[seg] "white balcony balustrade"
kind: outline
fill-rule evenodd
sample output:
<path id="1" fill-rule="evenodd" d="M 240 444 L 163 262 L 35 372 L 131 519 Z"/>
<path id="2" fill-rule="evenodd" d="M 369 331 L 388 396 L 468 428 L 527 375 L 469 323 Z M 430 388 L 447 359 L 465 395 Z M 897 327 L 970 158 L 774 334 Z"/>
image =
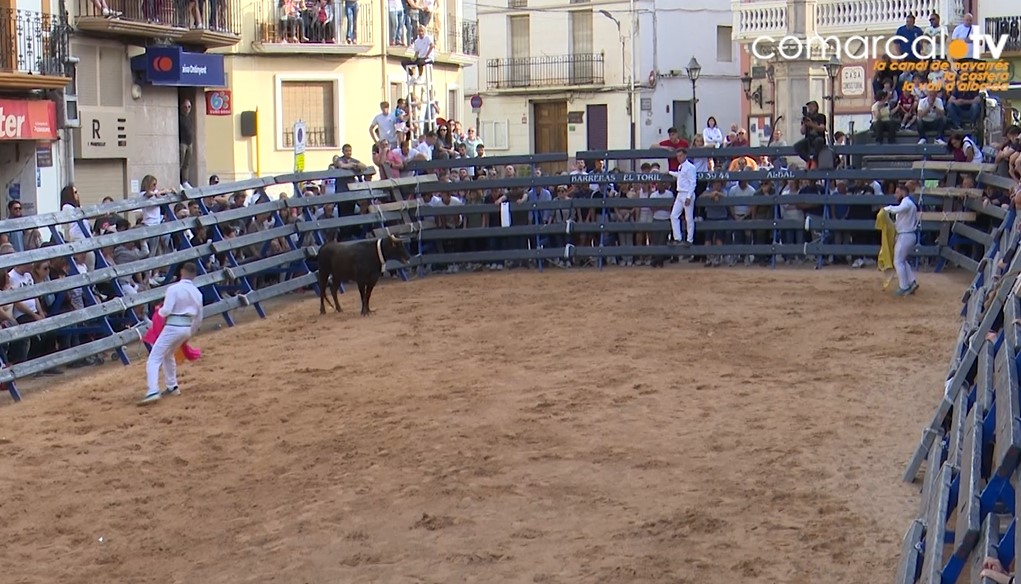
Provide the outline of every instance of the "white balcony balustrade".
<path id="1" fill-rule="evenodd" d="M 908 14 L 915 14 L 920 27 L 927 26 L 928 15 L 934 12 L 940 14 L 942 24 L 950 29 L 962 20 L 964 12 L 964 0 L 817 0 L 815 16 L 815 33 L 821 36 L 840 36 L 890 34 L 903 24 Z M 732 5 L 734 16 L 734 38 L 740 42 L 749 42 L 760 36 L 782 37 L 787 32 L 788 0 L 733 0 Z"/>

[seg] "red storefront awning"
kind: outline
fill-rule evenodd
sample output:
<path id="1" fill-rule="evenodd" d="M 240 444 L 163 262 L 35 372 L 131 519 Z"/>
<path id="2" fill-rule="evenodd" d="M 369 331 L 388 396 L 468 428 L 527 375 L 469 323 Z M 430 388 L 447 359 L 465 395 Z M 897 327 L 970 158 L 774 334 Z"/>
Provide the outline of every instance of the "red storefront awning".
<path id="1" fill-rule="evenodd" d="M 49 100 L 22 100 L 0 99 L 0 141 L 11 140 L 51 141 L 57 140 L 56 104 Z"/>

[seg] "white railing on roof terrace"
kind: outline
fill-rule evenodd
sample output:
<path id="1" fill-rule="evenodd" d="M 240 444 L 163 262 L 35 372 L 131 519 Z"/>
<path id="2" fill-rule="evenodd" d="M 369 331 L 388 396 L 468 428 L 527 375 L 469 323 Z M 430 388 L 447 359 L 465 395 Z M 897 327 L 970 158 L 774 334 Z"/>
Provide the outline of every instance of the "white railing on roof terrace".
<path id="1" fill-rule="evenodd" d="M 822 36 L 861 34 L 890 34 L 904 23 L 908 14 L 916 14 L 918 27 L 928 26 L 928 16 L 934 12 L 940 14 L 942 24 L 952 30 L 953 26 L 960 22 L 964 12 L 964 0 L 818 0 L 816 11 L 816 33 Z M 733 0 L 735 39 L 739 41 L 747 41 L 763 35 L 782 35 L 786 31 L 788 7 L 788 0 Z"/>

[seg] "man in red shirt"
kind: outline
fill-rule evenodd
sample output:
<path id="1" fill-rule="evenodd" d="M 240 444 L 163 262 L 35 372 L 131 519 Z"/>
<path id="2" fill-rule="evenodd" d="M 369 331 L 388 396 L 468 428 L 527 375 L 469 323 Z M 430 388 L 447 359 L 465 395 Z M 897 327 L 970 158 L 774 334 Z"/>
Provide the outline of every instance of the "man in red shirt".
<path id="1" fill-rule="evenodd" d="M 677 172 L 679 164 L 674 153 L 678 148 L 689 148 L 689 142 L 678 136 L 678 132 L 676 128 L 671 127 L 668 131 L 668 139 L 653 145 L 651 149 L 662 149 L 669 150 L 671 154 L 667 157 L 668 165 L 668 170 L 672 172 Z"/>

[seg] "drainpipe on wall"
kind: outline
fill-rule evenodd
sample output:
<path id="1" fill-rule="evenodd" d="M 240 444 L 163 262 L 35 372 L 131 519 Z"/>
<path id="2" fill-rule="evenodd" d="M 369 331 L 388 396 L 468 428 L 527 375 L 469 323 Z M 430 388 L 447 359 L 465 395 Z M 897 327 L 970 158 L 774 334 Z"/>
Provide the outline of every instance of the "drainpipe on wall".
<path id="1" fill-rule="evenodd" d="M 58 137 L 61 142 L 60 146 L 63 156 L 62 164 L 63 170 L 63 186 L 73 183 L 75 177 L 74 168 L 74 147 L 72 129 L 63 126 L 58 132 Z M 69 69 L 77 67 L 77 61 L 71 53 L 71 30 L 67 8 L 65 0 L 58 0 L 58 9 L 63 19 L 61 26 L 64 27 L 65 34 L 67 55 L 61 57 L 65 62 L 65 66 L 68 70 L 69 77 L 75 77 Z M 62 111 L 66 108 L 65 89 L 56 91 L 57 106 Z"/>
<path id="2" fill-rule="evenodd" d="M 387 72 L 389 39 L 388 35 L 389 15 L 388 3 L 387 0 L 380 0 L 379 4 L 381 11 L 381 36 L 380 40 L 381 48 L 381 82 L 382 100 L 389 101 L 389 86 Z M 395 108 L 397 104 L 392 104 L 390 108 Z"/>

